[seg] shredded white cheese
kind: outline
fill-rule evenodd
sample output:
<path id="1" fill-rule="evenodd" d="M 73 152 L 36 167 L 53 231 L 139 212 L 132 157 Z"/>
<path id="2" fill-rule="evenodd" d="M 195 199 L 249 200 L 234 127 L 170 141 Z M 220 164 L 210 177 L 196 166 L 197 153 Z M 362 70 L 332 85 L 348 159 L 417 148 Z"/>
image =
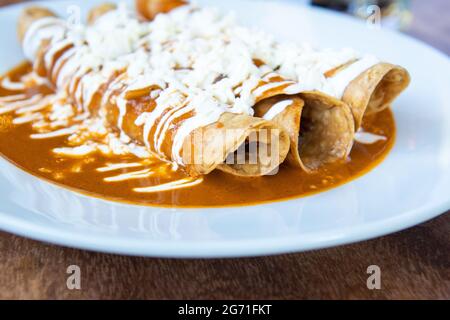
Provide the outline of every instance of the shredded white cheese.
<path id="1" fill-rule="evenodd" d="M 95 93 L 118 71 L 126 70 L 111 83 L 103 96 L 102 103 L 114 101 L 119 109 L 118 128 L 123 129 L 123 120 L 127 111 L 127 92 L 154 86 L 158 88 L 149 94 L 156 100 L 156 108 L 139 116 L 134 124 L 143 126 L 143 139 L 148 149 L 164 158 L 169 158 L 177 164 L 183 165 L 181 151 L 184 140 L 195 129 L 216 122 L 224 112 L 253 115 L 253 106 L 258 96 L 275 87 L 286 84 L 285 94 L 292 94 L 307 90 L 319 90 L 340 99 L 351 80 L 379 61 L 374 56 L 363 56 L 350 49 L 318 51 L 306 44 L 278 43 L 269 35 L 263 32 L 242 27 L 236 22 L 233 14 L 224 15 L 212 8 L 200 8 L 188 5 L 177 8 L 166 14 L 160 14 L 151 22 L 140 21 L 134 12 L 121 4 L 118 9 L 109 12 L 98 19 L 94 25 L 69 28 L 61 19 L 53 18 L 41 19 L 32 24 L 25 37 L 23 45 L 26 56 L 33 60 L 42 39 L 51 39 L 51 47 L 45 55 L 45 61 L 48 68 L 52 65 L 55 53 L 72 44 L 74 49 L 67 50 L 57 63 L 62 64 L 61 68 L 53 67 L 57 86 L 73 98 L 76 105 L 83 110 L 87 110 Z M 163 155 L 162 146 L 173 122 L 188 113 L 190 117 L 178 124 L 173 137 L 171 155 Z M 258 87 L 259 81 L 269 74 L 281 75 L 285 80 Z M 275 105 L 264 118 L 271 119 L 289 105 L 289 100 Z M 325 77 L 326 72 L 349 62 L 357 61 L 329 78 Z M 119 147 L 110 140 L 109 146 L 117 152 L 121 152 Z M 256 66 L 255 59 L 263 62 L 263 66 Z M 155 133 L 153 137 L 148 137 L 152 129 Z"/>

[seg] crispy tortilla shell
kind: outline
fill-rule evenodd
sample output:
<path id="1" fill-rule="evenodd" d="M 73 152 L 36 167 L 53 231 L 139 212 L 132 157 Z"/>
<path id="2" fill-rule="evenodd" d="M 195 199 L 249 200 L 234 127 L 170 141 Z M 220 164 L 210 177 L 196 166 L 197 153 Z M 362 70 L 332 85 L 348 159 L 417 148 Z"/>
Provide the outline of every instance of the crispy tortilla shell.
<path id="1" fill-rule="evenodd" d="M 349 106 L 337 99 L 317 91 L 312 91 L 308 92 L 303 92 L 300 96 L 305 102 L 305 106 L 301 118 L 299 144 L 299 152 L 303 165 L 309 170 L 315 170 L 324 164 L 346 159 L 350 152 L 353 145 L 354 133 L 354 120 Z"/>
<path id="2" fill-rule="evenodd" d="M 258 176 L 270 174 L 284 161 L 289 150 L 289 137 L 286 131 L 272 122 L 242 114 L 224 113 L 216 123 L 196 129 L 185 139 L 183 147 L 183 159 L 189 174 L 207 174 L 216 168 L 222 171 L 239 176 Z M 247 143 L 250 142 L 259 144 L 252 149 L 255 153 L 251 155 Z M 241 155 L 234 153 L 241 151 Z"/>
<path id="3" fill-rule="evenodd" d="M 293 96 L 276 96 L 261 101 L 255 107 L 255 116 L 264 116 L 270 108 L 282 99 L 291 99 L 293 102 L 271 120 L 284 128 L 289 133 L 290 141 L 290 151 L 288 155 L 287 160 L 290 165 L 300 167 L 309 172 L 318 169 L 321 165 L 345 159 L 349 153 L 353 144 L 354 128 L 353 118 L 350 109 L 345 103 L 319 92 L 312 91 Z"/>
<path id="4" fill-rule="evenodd" d="M 378 63 L 359 75 L 358 77 L 351 81 L 344 92 L 342 100 L 350 106 L 355 119 L 355 127 L 356 131 L 360 127 L 364 116 L 378 112 L 390 106 L 392 102 L 408 85 L 410 81 L 410 76 L 405 68 L 387 63 Z"/>

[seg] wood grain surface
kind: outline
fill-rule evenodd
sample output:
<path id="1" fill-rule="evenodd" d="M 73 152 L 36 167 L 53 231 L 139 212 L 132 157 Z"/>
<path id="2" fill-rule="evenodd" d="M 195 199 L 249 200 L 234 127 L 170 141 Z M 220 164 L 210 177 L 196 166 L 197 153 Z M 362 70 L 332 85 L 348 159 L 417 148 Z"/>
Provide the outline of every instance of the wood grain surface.
<path id="1" fill-rule="evenodd" d="M 356 299 L 360 298 L 419 299 L 450 299 L 450 214 L 447 213 L 429 222 L 395 234 L 356 244 L 310 252 L 257 258 L 200 260 L 154 259 L 103 254 L 54 246 L 0 232 L 0 299 L 200 299 Z M 450 51 L 449 26 L 450 1 L 444 0 L 418 1 L 413 2 L 415 19 L 410 32 L 446 52 Z M 68 265 L 78 265 L 81 269 L 81 290 L 69 290 L 65 284 L 68 276 L 66 272 Z M 369 290 L 366 285 L 368 275 L 366 271 L 369 265 L 378 265 L 381 269 L 381 290 Z M 0 0 L 0 5 L 20 1 Z"/>

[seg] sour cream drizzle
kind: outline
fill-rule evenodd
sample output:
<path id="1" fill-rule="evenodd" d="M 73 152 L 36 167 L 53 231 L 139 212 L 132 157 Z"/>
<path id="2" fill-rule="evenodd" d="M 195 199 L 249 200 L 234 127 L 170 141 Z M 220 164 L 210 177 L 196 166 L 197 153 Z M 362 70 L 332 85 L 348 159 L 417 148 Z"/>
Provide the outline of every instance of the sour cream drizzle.
<path id="1" fill-rule="evenodd" d="M 151 193 L 163 191 L 168 190 L 173 190 L 183 188 L 191 187 L 200 184 L 203 180 L 203 178 L 199 177 L 201 178 L 186 178 L 166 183 L 155 186 L 148 187 L 136 188 L 132 189 L 136 192 L 143 193 Z"/>
<path id="2" fill-rule="evenodd" d="M 375 143 L 379 141 L 383 141 L 387 139 L 385 136 L 380 135 L 364 131 L 361 127 L 355 134 L 355 141 L 359 143 L 366 144 L 371 144 Z"/>
<path id="3" fill-rule="evenodd" d="M 263 117 L 264 119 L 269 120 L 273 119 L 276 116 L 284 110 L 290 105 L 293 103 L 293 100 L 287 99 L 289 100 L 285 100 L 278 102 L 272 106 L 269 110 Z"/>
<path id="4" fill-rule="evenodd" d="M 24 83 L 22 82 L 17 82 L 11 81 L 9 77 L 3 77 L 5 78 L 1 79 L 0 86 L 4 88 L 5 89 L 15 91 L 20 90 L 24 90 L 26 87 Z"/>

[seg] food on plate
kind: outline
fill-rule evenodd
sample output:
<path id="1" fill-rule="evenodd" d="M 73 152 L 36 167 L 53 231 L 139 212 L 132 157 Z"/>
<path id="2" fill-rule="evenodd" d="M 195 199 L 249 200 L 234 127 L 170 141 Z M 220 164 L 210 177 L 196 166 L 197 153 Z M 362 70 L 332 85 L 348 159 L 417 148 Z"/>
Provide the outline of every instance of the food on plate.
<path id="1" fill-rule="evenodd" d="M 73 25 L 46 8 L 32 6 L 25 8 L 18 20 L 18 36 L 27 61 L 0 78 L 0 114 L 12 115 L 14 127 L 0 135 L 0 151 L 5 157 L 34 174 L 68 187 L 106 198 L 146 204 L 184 206 L 209 206 L 258 203 L 318 192 L 340 184 L 365 172 L 381 160 L 392 146 L 395 134 L 393 118 L 388 107 L 409 84 L 409 74 L 404 68 L 380 61 L 373 55 L 361 54 L 351 49 L 318 50 L 306 44 L 279 42 L 265 32 L 241 26 L 231 14 L 222 14 L 217 9 L 192 5 L 182 1 L 136 1 L 136 8 L 105 3 L 92 9 L 87 16 L 87 24 Z M 25 148 L 8 149 L 10 137 L 22 140 L 35 153 L 36 162 L 31 159 Z"/>

